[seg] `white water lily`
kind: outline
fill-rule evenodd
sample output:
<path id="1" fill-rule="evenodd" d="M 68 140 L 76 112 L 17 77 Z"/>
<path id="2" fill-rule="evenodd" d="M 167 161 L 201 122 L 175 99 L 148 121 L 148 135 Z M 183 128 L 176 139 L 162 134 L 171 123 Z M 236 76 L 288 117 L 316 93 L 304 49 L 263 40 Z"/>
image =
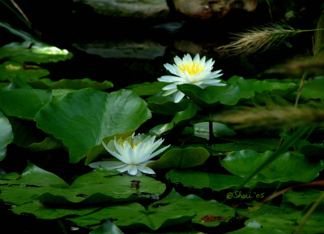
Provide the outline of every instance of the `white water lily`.
<path id="1" fill-rule="evenodd" d="M 165 96 L 178 92 L 176 93 L 174 102 L 179 102 L 185 95 L 185 94 L 177 90 L 177 85 L 186 84 L 191 84 L 204 88 L 208 86 L 224 86 L 227 84 L 222 84 L 220 79 L 214 79 L 223 75 L 218 73 L 222 72 L 219 70 L 212 72 L 214 62 L 211 58 L 205 63 L 206 57 L 204 56 L 201 60 L 199 54 L 196 55 L 193 60 L 189 54 L 188 54 L 183 57 L 182 61 L 178 56 L 174 57 L 175 64 L 172 65 L 167 63 L 163 66 L 175 76 L 163 76 L 157 79 L 162 82 L 173 83 L 162 88 L 167 91 L 162 95 Z"/>
<path id="2" fill-rule="evenodd" d="M 165 140 L 160 139 L 155 142 L 155 136 L 146 136 L 146 138 L 144 134 L 139 134 L 135 137 L 135 132 L 133 135 L 125 139 L 120 138 L 109 141 L 107 145 L 103 142 L 102 143 L 105 148 L 109 153 L 120 161 L 103 161 L 91 163 L 88 165 L 92 168 L 99 168 L 99 165 L 105 168 L 110 169 L 116 169 L 121 172 L 127 171 L 130 175 L 135 175 L 139 176 L 143 173 L 152 174 L 156 173 L 150 168 L 145 166 L 149 163 L 154 161 L 150 160 L 151 159 L 162 152 L 166 150 L 170 145 L 162 148 L 153 153 L 163 142 Z"/>

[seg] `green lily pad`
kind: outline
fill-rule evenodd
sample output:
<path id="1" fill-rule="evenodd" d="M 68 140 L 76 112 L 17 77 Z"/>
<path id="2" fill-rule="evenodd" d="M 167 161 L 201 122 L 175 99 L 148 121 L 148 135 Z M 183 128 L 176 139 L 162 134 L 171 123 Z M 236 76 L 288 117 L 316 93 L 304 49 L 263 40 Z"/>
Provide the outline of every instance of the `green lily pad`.
<path id="1" fill-rule="evenodd" d="M 0 109 L 8 116 L 12 116 L 24 119 L 32 120 L 40 109 L 52 100 L 52 95 L 50 90 L 46 91 L 42 90 L 30 89 L 16 89 L 0 93 Z"/>
<path id="2" fill-rule="evenodd" d="M 183 111 L 188 108 L 188 105 L 193 102 L 187 99 L 182 99 L 179 103 L 175 103 L 174 100 L 175 93 L 174 95 L 162 96 L 164 92 L 160 92 L 146 99 L 146 101 L 150 110 L 155 113 L 167 115 L 173 115 L 177 113 L 178 112 Z"/>
<path id="3" fill-rule="evenodd" d="M 92 205 L 107 202 L 112 202 L 131 201 L 148 198 L 147 194 L 162 194 L 166 188 L 165 184 L 146 176 L 136 177 L 140 182 L 139 190 L 130 188 L 133 177 L 111 176 L 118 174 L 118 171 L 109 171 L 102 169 L 79 176 L 70 186 L 60 178 L 55 175 L 29 163 L 27 167 L 17 180 L 15 173 L 12 177 L 6 176 L 1 177 L 0 182 L 0 188 L 1 190 L 0 197 L 3 201 L 18 205 L 33 201 L 39 201 L 44 204 L 52 204 L 69 205 L 69 208 L 76 204 L 80 208 L 81 204 Z M 33 212 L 37 217 L 39 210 L 39 205 L 36 202 Z M 32 204 L 27 208 L 30 212 L 32 209 Z"/>
<path id="4" fill-rule="evenodd" d="M 304 84 L 300 95 L 300 99 L 304 100 L 315 99 L 324 99 L 324 95 L 323 91 L 324 87 L 324 76 L 319 76 L 321 77 L 317 77 L 313 80 L 306 80 Z"/>
<path id="5" fill-rule="evenodd" d="M 88 78 L 71 80 L 72 79 L 62 79 L 58 81 L 53 81 L 48 78 L 44 78 L 39 80 L 34 81 L 30 81 L 28 82 L 33 88 L 38 89 L 72 89 L 77 90 L 87 88 L 93 88 L 99 90 L 105 90 L 113 87 L 113 84 L 109 81 L 104 81 L 101 83 L 96 81 L 92 81 L 92 80 Z"/>
<path id="6" fill-rule="evenodd" d="M 10 123 L 7 117 L 0 111 L 0 161 L 1 161 L 5 158 L 7 150 L 7 145 L 11 143 L 12 142 L 14 137 L 11 124 Z"/>
<path id="7" fill-rule="evenodd" d="M 181 125 L 185 125 L 188 121 L 194 117 L 197 111 L 197 107 L 195 104 L 191 103 L 190 103 L 185 110 L 181 111 L 176 113 L 173 119 L 172 119 L 170 123 L 164 124 L 163 124 L 156 126 L 150 130 L 150 134 L 159 136 L 163 134 L 164 133 L 168 132 L 177 126 Z"/>
<path id="8" fill-rule="evenodd" d="M 290 181 L 308 182 L 316 178 L 321 170 L 323 169 L 324 165 L 322 162 L 314 163 L 310 162 L 305 156 L 298 152 L 294 153 L 290 152 L 286 152 L 278 157 L 274 162 L 269 165 L 264 169 L 256 176 L 251 180 L 257 180 L 266 183 L 271 183 L 277 181 L 285 182 Z M 234 174 L 240 176 L 244 178 L 248 177 L 251 173 L 251 168 L 257 168 L 267 159 L 275 152 L 269 151 L 264 152 L 266 153 L 259 153 L 255 151 L 251 150 L 243 150 L 241 151 L 233 152 L 220 161 L 225 168 L 225 169 Z"/>
<path id="9" fill-rule="evenodd" d="M 163 227 L 171 226 L 187 222 L 190 220 L 195 223 L 210 226 L 217 226 L 222 222 L 228 222 L 230 218 L 235 215 L 235 211 L 231 208 L 215 201 L 216 200 L 205 201 L 197 196 L 193 195 L 182 196 L 173 190 L 167 197 L 150 205 L 147 210 L 144 207 L 137 203 L 129 203 L 122 205 L 106 207 L 92 214 L 75 218 L 69 218 L 67 219 L 81 226 L 85 226 L 97 224 L 105 217 L 117 219 L 118 220 L 114 222 L 117 226 L 129 229 L 135 229 L 148 227 L 152 230 L 156 230 Z M 200 221 L 200 218 L 208 214 L 216 216 L 228 216 L 228 219 L 214 221 L 209 223 L 204 223 Z"/>
<path id="10" fill-rule="evenodd" d="M 304 188 L 304 191 L 300 191 L 296 192 L 292 190 L 289 191 L 283 194 L 283 198 L 282 202 L 292 204 L 296 206 L 300 206 L 304 207 L 309 204 L 317 200 L 321 194 L 323 192 L 315 189 L 308 189 Z"/>
<path id="11" fill-rule="evenodd" d="M 13 206 L 12 211 L 16 214 L 26 213 L 35 215 L 37 218 L 42 219 L 48 220 L 61 218 L 62 217 L 70 215 L 77 215 L 81 216 L 95 211 L 98 207 L 85 208 L 79 209 L 81 208 L 70 208 L 72 207 L 66 208 L 68 207 L 60 208 L 55 208 L 47 206 L 45 206 L 41 203 L 37 202 L 31 202 L 33 203 L 29 203 L 23 204 L 19 206 Z"/>
<path id="12" fill-rule="evenodd" d="M 162 88 L 166 86 L 166 84 L 158 81 L 156 82 L 145 82 L 141 84 L 136 84 L 125 87 L 125 89 L 129 90 L 140 96 L 151 96 L 161 92 Z"/>
<path id="13" fill-rule="evenodd" d="M 231 141 L 236 143 L 228 143 L 216 144 L 211 147 L 211 148 L 215 150 L 226 151 L 238 151 L 246 149 L 248 149 L 260 152 L 264 152 L 268 150 L 275 150 L 277 147 L 279 142 L 279 138 L 248 138 L 228 137 L 224 137 L 224 136 L 220 138 L 223 140 Z"/>
<path id="14" fill-rule="evenodd" d="M 246 80 L 242 77 L 235 76 L 226 82 L 229 83 L 225 86 L 210 86 L 203 89 L 197 86 L 193 85 L 186 84 L 177 86 L 179 91 L 184 93 L 192 100 L 200 106 L 207 106 L 213 104 L 219 103 L 227 105 L 235 105 L 242 99 L 249 99 L 255 96 L 256 91 L 259 93 L 265 90 L 275 90 L 279 89 L 284 90 L 293 88 L 297 85 L 294 83 L 288 83 L 274 82 L 270 80 Z"/>
<path id="15" fill-rule="evenodd" d="M 48 63 L 53 62 L 64 61 L 73 57 L 73 54 L 64 49 L 60 49 L 56 47 L 48 45 L 44 43 L 33 42 L 29 41 L 22 42 L 24 43 L 14 42 L 6 45 L 0 48 L 0 59 L 6 58 L 14 61 L 21 62 L 33 62 L 38 64 L 43 63 Z"/>
<path id="16" fill-rule="evenodd" d="M 148 166 L 149 167 L 153 169 L 175 168 L 185 168 L 198 166 L 203 164 L 209 157 L 209 152 L 205 149 L 201 147 L 196 148 L 188 147 L 190 148 L 182 149 L 172 149 L 163 154 L 161 158 L 156 161 L 149 163 Z"/>
<path id="17" fill-rule="evenodd" d="M 48 70 L 44 69 L 24 69 L 23 65 L 21 63 L 12 61 L 8 61 L 0 65 L 0 80 L 3 81 L 7 80 L 10 81 L 12 80 L 13 82 L 18 84 L 18 85 L 24 82 L 34 81 L 37 80 L 42 77 L 47 76 L 51 73 Z"/>
<path id="18" fill-rule="evenodd" d="M 304 230 L 306 231 L 308 226 L 314 227 L 312 228 L 318 231 L 315 233 L 322 233 L 324 232 L 324 228 L 322 224 L 324 219 L 323 208 L 324 210 L 324 204 L 323 199 L 312 212 L 305 223 L 302 230 Z M 312 202 L 306 206 L 300 215 L 297 220 L 297 223 L 300 224 L 304 217 L 311 208 L 313 206 L 314 202 Z"/>
<path id="19" fill-rule="evenodd" d="M 62 140 L 65 145 L 69 148 L 70 158 L 70 163 L 76 163 L 87 155 L 87 163 L 95 159 L 97 156 L 105 151 L 101 143 L 105 138 L 105 141 L 112 139 L 114 135 L 121 134 L 131 135 L 143 122 L 152 117 L 150 111 L 148 110 L 144 101 L 136 95 L 129 91 L 120 90 L 109 94 L 90 88 L 77 91 L 73 93 L 69 93 L 57 100 L 47 105 L 36 115 L 35 120 L 37 123 L 37 127 L 48 133 L 53 134 L 55 138 Z"/>
<path id="20" fill-rule="evenodd" d="M 119 234 L 123 234 L 123 232 L 114 224 L 108 219 L 107 218 L 106 222 L 105 222 L 97 228 L 89 233 L 90 234 Z"/>
<path id="21" fill-rule="evenodd" d="M 236 132 L 233 130 L 227 127 L 225 124 L 213 122 L 213 133 L 215 137 L 227 136 L 231 136 L 236 135 Z M 194 125 L 194 134 L 195 136 L 204 138 L 208 140 L 209 138 L 209 123 L 207 122 L 203 122 Z"/>
<path id="22" fill-rule="evenodd" d="M 166 178 L 171 179 L 171 182 L 174 183 L 179 182 L 183 184 L 183 186 L 192 186 L 199 189 L 204 188 L 210 188 L 216 191 L 233 188 L 241 184 L 245 180 L 237 176 L 221 174 L 201 172 L 194 171 L 186 169 L 173 169 L 167 173 Z M 255 185 L 255 181 L 250 181 L 250 183 L 246 185 L 246 187 Z"/>

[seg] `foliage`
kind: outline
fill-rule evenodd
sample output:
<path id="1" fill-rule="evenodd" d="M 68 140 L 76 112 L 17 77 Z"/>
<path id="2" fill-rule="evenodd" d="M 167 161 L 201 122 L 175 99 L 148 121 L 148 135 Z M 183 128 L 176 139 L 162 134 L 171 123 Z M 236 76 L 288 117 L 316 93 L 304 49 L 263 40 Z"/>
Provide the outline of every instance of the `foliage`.
<path id="1" fill-rule="evenodd" d="M 24 43 L 11 43 L 0 48 L 0 97 L 0 200 L 11 204 L 10 211 L 16 214 L 31 214 L 42 220 L 67 220 L 79 226 L 94 229 L 89 233 L 121 233 L 130 231 L 136 233 L 196 233 L 200 231 L 242 233 L 291 233 L 298 228 L 300 233 L 324 233 L 321 221 L 323 217 L 322 187 L 308 188 L 310 182 L 321 178 L 324 166 L 323 157 L 323 91 L 324 87 L 323 76 L 317 76 L 307 80 L 249 79 L 239 76 L 230 77 L 227 81 L 220 81 L 225 86 L 210 86 L 203 88 L 190 84 L 179 84 L 175 88 L 186 95 L 180 102 L 174 103 L 175 95 L 163 96 L 161 90 L 166 85 L 159 82 L 147 82 L 112 91 L 113 84 L 107 80 L 100 82 L 87 78 L 74 80 L 68 79 L 53 80 L 47 77 L 50 71 L 29 63 L 63 62 L 73 57 L 70 52 L 45 44 L 27 34 L 0 22 L 2 26 L 24 39 Z M 92 171 L 87 165 L 108 152 L 102 147 L 113 139 L 123 139 L 141 131 L 157 138 L 164 138 L 164 145 L 172 144 L 169 148 L 146 165 L 156 171 L 156 175 L 143 175 L 134 177 L 101 167 Z M 257 202 L 282 189 L 287 189 L 277 201 L 255 208 Z M 143 150 L 138 142 L 129 142 L 130 147 Z M 125 150 L 125 157 L 135 157 L 132 150 Z M 107 155 L 103 160 L 113 161 L 111 156 Z M 5 168 L 14 161 L 14 169 Z M 114 147 L 124 147 L 116 141 Z M 180 225 L 181 232 L 173 230 Z M 75 167 L 83 168 L 79 171 L 73 171 Z"/>

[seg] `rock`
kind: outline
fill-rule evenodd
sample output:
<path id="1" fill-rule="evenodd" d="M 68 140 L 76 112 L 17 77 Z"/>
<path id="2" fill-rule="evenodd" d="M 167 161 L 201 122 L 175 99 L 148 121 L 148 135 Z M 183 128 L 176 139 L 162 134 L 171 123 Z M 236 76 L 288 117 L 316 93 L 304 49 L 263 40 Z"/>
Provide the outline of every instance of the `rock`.
<path id="1" fill-rule="evenodd" d="M 153 41 L 147 39 L 140 41 L 136 41 L 124 39 L 124 40 L 115 41 L 111 40 L 107 41 L 94 41 L 86 43 L 73 43 L 72 46 L 89 54 L 98 55 L 104 58 L 119 58 L 148 59 L 153 59 L 164 55 L 167 46 L 162 46 L 162 45 Z"/>
<path id="2" fill-rule="evenodd" d="M 219 0 L 215 1 L 203 0 L 172 0 L 176 11 L 187 16 L 191 18 L 202 19 L 213 19 L 217 20 L 223 18 L 227 14 L 233 9 L 239 9 L 243 10 L 247 12 L 251 12 L 255 10 L 258 4 L 258 0 Z"/>
<path id="3" fill-rule="evenodd" d="M 166 0 L 72 0 L 75 2 L 85 4 L 91 7 L 97 14 L 117 18 L 122 18 L 143 19 L 164 18 L 169 15 L 169 8 L 167 5 Z"/>

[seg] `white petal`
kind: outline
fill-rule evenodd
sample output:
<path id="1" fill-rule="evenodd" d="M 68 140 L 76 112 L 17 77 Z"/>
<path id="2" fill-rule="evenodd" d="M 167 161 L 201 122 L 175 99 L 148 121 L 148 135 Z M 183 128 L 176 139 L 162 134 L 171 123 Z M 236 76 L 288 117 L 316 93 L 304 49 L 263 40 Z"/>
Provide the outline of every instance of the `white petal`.
<path id="1" fill-rule="evenodd" d="M 174 93 L 178 91 L 179 90 L 175 89 L 173 90 L 169 90 L 165 92 L 162 96 L 167 96 Z"/>
<path id="2" fill-rule="evenodd" d="M 196 54 L 196 55 L 193 60 L 194 61 L 198 61 L 199 62 L 200 61 L 200 57 L 199 54 Z"/>
<path id="3" fill-rule="evenodd" d="M 115 152 L 110 150 L 105 144 L 103 141 L 102 143 L 105 148 L 111 155 L 115 157 L 121 161 L 125 163 L 128 163 L 128 159 L 123 157 L 124 156 L 122 156 Z"/>
<path id="4" fill-rule="evenodd" d="M 173 65 L 166 63 L 168 64 L 164 64 L 164 66 L 170 73 L 175 74 L 176 74 L 176 69 Z"/>
<path id="5" fill-rule="evenodd" d="M 177 66 L 183 62 L 177 55 L 174 59 L 175 62 Z"/>
<path id="6" fill-rule="evenodd" d="M 181 101 L 181 100 L 185 95 L 185 94 L 179 91 L 178 92 L 177 94 L 176 94 L 174 102 L 177 103 Z"/>
<path id="7" fill-rule="evenodd" d="M 130 160 L 126 151 L 120 144 L 115 141 L 114 140 L 114 145 L 118 151 L 120 155 L 124 158 L 125 158 L 125 163 L 130 163 Z"/>
<path id="8" fill-rule="evenodd" d="M 162 148 L 150 155 L 151 156 L 147 159 L 150 159 L 161 153 L 167 149 L 170 145 L 166 146 Z"/>
<path id="9" fill-rule="evenodd" d="M 201 64 L 205 64 L 206 57 L 204 56 L 201 60 L 200 62 Z"/>
<path id="10" fill-rule="evenodd" d="M 147 164 L 143 165 L 139 165 L 137 169 L 142 172 L 148 174 L 155 174 L 155 173 L 151 168 L 144 166 Z"/>
<path id="11" fill-rule="evenodd" d="M 128 171 L 128 169 L 129 169 L 131 165 L 128 164 L 124 164 L 124 165 L 118 168 L 116 168 L 118 171 L 123 172 Z"/>
<path id="12" fill-rule="evenodd" d="M 130 175 L 136 175 L 138 170 L 137 171 L 137 166 L 135 165 L 128 165 L 128 169 L 127 170 Z"/>
<path id="13" fill-rule="evenodd" d="M 128 157 L 130 161 L 130 163 L 133 163 L 134 162 L 136 157 L 134 151 L 131 146 L 127 141 L 125 141 L 124 146 L 124 148 L 126 144 L 127 149 L 126 147 L 125 150 L 126 148 L 126 152 Z"/>
<path id="14" fill-rule="evenodd" d="M 172 90 L 177 89 L 177 84 L 175 83 L 173 84 L 168 85 L 164 87 L 163 86 L 163 90 Z"/>
<path id="15" fill-rule="evenodd" d="M 158 78 L 158 81 L 163 82 L 171 83 L 176 82 L 183 82 L 183 78 L 178 77 L 174 76 L 163 76 L 160 78 Z"/>

